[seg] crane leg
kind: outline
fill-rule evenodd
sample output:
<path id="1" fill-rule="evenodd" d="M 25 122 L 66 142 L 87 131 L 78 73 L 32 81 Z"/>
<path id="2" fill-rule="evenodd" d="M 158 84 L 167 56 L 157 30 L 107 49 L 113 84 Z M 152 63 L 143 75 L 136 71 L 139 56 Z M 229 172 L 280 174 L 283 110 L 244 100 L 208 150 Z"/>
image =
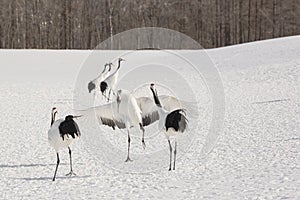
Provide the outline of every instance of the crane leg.
<path id="1" fill-rule="evenodd" d="M 140 128 L 142 131 L 142 144 L 144 151 L 146 147 L 144 139 L 145 129 L 144 129 L 142 124 L 140 122 L 139 126 L 140 124 Z"/>
<path id="2" fill-rule="evenodd" d="M 169 146 L 170 152 L 170 158 L 169 171 L 171 171 L 172 157 L 172 148 L 170 140 L 168 139 Z"/>
<path id="3" fill-rule="evenodd" d="M 60 163 L 59 155 L 57 152 L 57 162 L 56 167 L 53 178 L 52 180 L 55 181 L 57 171 L 59 163 Z"/>
<path id="4" fill-rule="evenodd" d="M 69 151 L 70 161 L 70 172 L 67 174 L 65 175 L 68 176 L 77 175 L 73 172 L 72 165 L 72 154 L 71 149 L 72 148 L 68 147 Z"/>
<path id="5" fill-rule="evenodd" d="M 175 138 L 175 146 L 174 155 L 174 159 L 173 170 L 175 170 L 176 157 L 177 151 L 177 142 Z"/>
<path id="6" fill-rule="evenodd" d="M 126 158 L 125 162 L 132 161 L 129 156 L 130 148 L 130 143 L 131 141 L 129 131 L 128 132 L 128 149 L 127 160 Z"/>

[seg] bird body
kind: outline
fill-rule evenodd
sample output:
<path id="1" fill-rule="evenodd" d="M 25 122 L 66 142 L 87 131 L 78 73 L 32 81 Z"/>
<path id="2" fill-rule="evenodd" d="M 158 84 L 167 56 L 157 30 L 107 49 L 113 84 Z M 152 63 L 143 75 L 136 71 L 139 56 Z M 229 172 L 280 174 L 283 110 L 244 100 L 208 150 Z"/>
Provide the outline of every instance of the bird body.
<path id="1" fill-rule="evenodd" d="M 187 120 L 185 116 L 186 115 L 184 110 L 182 109 L 178 109 L 173 111 L 172 112 L 167 114 L 167 116 L 165 120 L 165 124 L 166 132 L 168 132 L 170 128 L 174 130 L 176 132 L 184 132 L 186 128 L 187 124 L 188 123 L 185 123 Z"/>
<path id="2" fill-rule="evenodd" d="M 184 132 L 184 131 L 186 128 L 185 117 L 185 113 L 183 109 L 178 109 L 171 111 L 172 112 L 166 110 L 163 108 L 158 108 L 159 119 L 158 126 L 159 131 L 162 131 L 168 139 L 170 137 L 176 137 L 179 133 L 180 132 Z M 182 116 L 185 119 L 181 120 Z"/>
<path id="3" fill-rule="evenodd" d="M 134 127 L 139 127 L 140 125 L 138 124 L 142 124 L 142 112 L 140 108 L 137 103 L 136 99 L 129 91 L 123 90 L 119 90 L 117 94 L 122 101 L 122 103 L 120 103 L 117 109 L 118 109 L 118 114 L 119 114 L 121 119 L 125 122 L 131 127 L 136 126 Z"/>
<path id="4" fill-rule="evenodd" d="M 70 146 L 70 144 L 80 137 L 80 132 L 78 126 L 75 121 L 72 120 L 68 121 L 64 120 L 66 119 L 57 119 L 52 125 L 48 132 L 48 140 L 51 146 L 53 146 L 56 152 L 59 152 L 62 148 L 66 148 Z"/>
<path id="5" fill-rule="evenodd" d="M 55 150 L 57 152 L 63 148 L 67 148 L 73 141 L 73 138 L 67 137 L 64 139 L 62 139 L 62 138 L 59 131 L 59 125 L 65 120 L 63 119 L 59 119 L 55 121 L 51 127 L 48 132 L 48 140 L 50 144 Z"/>
<path id="6" fill-rule="evenodd" d="M 80 116 L 75 116 L 69 115 L 64 118 L 66 119 L 61 119 L 55 120 L 56 113 L 57 113 L 55 106 L 52 110 L 51 126 L 48 132 L 48 140 L 50 145 L 55 149 L 57 156 L 57 163 L 53 179 L 54 182 L 55 180 L 57 171 L 59 163 L 60 163 L 59 156 L 59 151 L 62 149 L 67 148 L 69 149 L 70 161 L 70 171 L 71 172 L 66 175 L 77 175 L 73 172 L 72 165 L 71 151 L 70 147 L 71 143 L 81 136 L 79 128 L 77 124 L 73 119 L 78 117 Z"/>

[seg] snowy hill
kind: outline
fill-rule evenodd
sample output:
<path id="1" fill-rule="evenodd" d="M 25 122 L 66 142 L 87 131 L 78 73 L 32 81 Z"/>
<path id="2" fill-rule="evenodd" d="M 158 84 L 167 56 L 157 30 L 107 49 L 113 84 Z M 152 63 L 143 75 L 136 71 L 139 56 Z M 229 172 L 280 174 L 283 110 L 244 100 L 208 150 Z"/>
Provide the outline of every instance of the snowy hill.
<path id="1" fill-rule="evenodd" d="M 123 51 L 113 51 L 95 52 L 95 57 L 90 57 L 91 51 L 0 50 L 0 94 L 1 128 L 0 141 L 0 193 L 2 199 L 19 198 L 70 198 L 74 199 L 127 198 L 138 199 L 142 198 L 211 199 L 283 199 L 300 199 L 300 175 L 300 36 L 295 36 L 215 49 L 191 51 L 176 51 L 177 55 L 187 58 L 190 63 L 199 63 L 200 72 L 202 65 L 214 63 L 219 71 L 225 94 L 225 115 L 223 129 L 209 155 L 203 158 L 202 153 L 212 116 L 213 101 L 203 80 L 198 77 L 177 58 L 169 57 L 167 53 L 158 51 L 143 51 L 128 55 Z M 79 83 L 85 87 L 85 83 L 95 76 L 94 71 L 108 61 L 121 55 L 127 60 L 122 69 L 123 78 L 119 84 L 126 88 L 133 89 L 144 81 L 147 85 L 151 80 L 163 82 L 183 100 L 197 101 L 200 106 L 197 120 L 191 120 L 189 130 L 179 144 L 179 154 L 176 171 L 167 172 L 168 158 L 168 148 L 166 139 L 161 135 L 151 135 L 158 124 L 145 128 L 148 135 L 146 152 L 141 148 L 139 132 L 134 134 L 133 142 L 134 162 L 128 164 L 124 162 L 126 154 L 126 135 L 121 131 L 114 131 L 107 127 L 97 127 L 83 128 L 82 139 L 72 146 L 74 168 L 78 176 L 64 177 L 69 168 L 67 149 L 61 153 L 61 165 L 59 169 L 56 182 L 51 181 L 56 162 L 55 150 L 48 145 L 47 134 L 50 124 L 50 111 L 53 105 L 58 107 L 60 117 L 73 112 L 73 98 L 79 98 L 74 91 Z M 165 74 L 171 75 L 170 71 L 159 72 L 161 63 L 171 66 L 176 69 L 173 75 L 174 79 L 164 79 Z M 128 73 L 134 65 L 142 65 L 147 59 L 152 61 L 155 57 L 155 66 L 137 69 L 134 73 Z M 190 85 L 178 84 L 180 78 L 176 72 L 180 72 L 182 77 L 187 77 L 190 81 Z M 149 94 L 146 86 L 139 91 L 143 96 Z M 82 70 L 88 65 L 92 71 Z M 111 141 L 111 146 L 100 142 Z M 157 159 L 151 156 L 157 150 Z M 198 62 L 206 54 L 203 63 Z M 169 92 L 161 87 L 161 93 Z M 151 77 L 154 73 L 162 77 Z M 191 98 L 186 94 L 196 94 Z M 85 75 L 78 78 L 81 73 Z M 147 75 L 135 75 L 144 73 Z"/>

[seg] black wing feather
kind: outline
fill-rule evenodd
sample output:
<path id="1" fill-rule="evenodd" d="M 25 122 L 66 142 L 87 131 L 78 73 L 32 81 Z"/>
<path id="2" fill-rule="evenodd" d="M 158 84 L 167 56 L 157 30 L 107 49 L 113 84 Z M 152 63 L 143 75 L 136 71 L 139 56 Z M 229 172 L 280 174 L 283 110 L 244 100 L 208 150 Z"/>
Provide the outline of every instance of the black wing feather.
<path id="1" fill-rule="evenodd" d="M 100 91 L 103 93 L 108 87 L 107 83 L 103 81 L 100 83 Z"/>
<path id="2" fill-rule="evenodd" d="M 187 121 L 188 121 L 186 117 L 185 116 L 185 111 L 182 109 L 178 109 L 173 111 L 167 115 L 165 123 L 166 130 L 167 132 L 169 128 L 173 128 L 176 131 L 184 132 L 187 126 Z"/>
<path id="3" fill-rule="evenodd" d="M 147 126 L 153 123 L 158 120 L 159 120 L 159 116 L 158 111 L 155 111 L 147 115 L 143 116 L 142 120 L 143 126 Z"/>
<path id="4" fill-rule="evenodd" d="M 76 122 L 72 120 L 66 120 L 62 122 L 59 126 L 59 131 L 62 138 L 64 139 L 64 136 L 69 135 L 71 135 L 74 140 L 76 134 L 77 138 L 78 137 L 81 135 L 80 132 L 79 128 Z"/>
<path id="5" fill-rule="evenodd" d="M 96 86 L 91 80 L 88 85 L 89 94 L 90 92 L 91 94 L 91 91 L 95 89 Z"/>
<path id="6" fill-rule="evenodd" d="M 114 131 L 116 126 L 118 128 L 120 129 L 122 129 L 126 128 L 125 124 L 123 122 L 119 122 L 119 121 L 106 118 L 100 117 L 99 117 L 102 123 L 103 124 L 109 126 L 113 128 Z"/>

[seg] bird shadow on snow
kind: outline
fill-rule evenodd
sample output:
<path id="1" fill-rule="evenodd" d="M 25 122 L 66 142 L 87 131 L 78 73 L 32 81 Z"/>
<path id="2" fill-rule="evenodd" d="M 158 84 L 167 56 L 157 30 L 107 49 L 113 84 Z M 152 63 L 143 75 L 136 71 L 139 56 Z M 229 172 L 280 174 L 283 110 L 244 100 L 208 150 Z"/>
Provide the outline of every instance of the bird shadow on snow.
<path id="1" fill-rule="evenodd" d="M 50 166 L 54 166 L 57 164 L 20 164 L 18 165 L 0 165 L 0 168 L 13 168 L 28 167 L 41 167 Z M 61 164 L 59 165 L 68 165 L 65 163 Z"/>
<path id="2" fill-rule="evenodd" d="M 8 177 L 6 178 L 14 180 L 31 181 L 52 181 L 53 177 L 54 176 L 49 176 L 45 177 Z M 50 166 L 54 166 L 57 164 L 20 164 L 18 165 L 0 165 L 0 168 L 11 168 L 28 167 L 41 167 Z M 94 177 L 102 177 L 102 176 L 84 175 L 67 176 L 61 175 L 63 176 L 56 176 L 56 180 L 60 180 L 75 179 L 73 180 L 80 179 L 84 179 Z M 62 165 L 70 165 L 66 163 L 62 163 L 64 164 L 59 164 Z M 150 173 L 140 173 L 143 174 L 147 175 Z M 83 165 L 83 163 L 77 163 L 77 165 L 79 164 Z M 124 162 L 120 162 L 120 164 L 124 164 Z M 130 174 L 128 171 L 127 174 Z M 123 173 L 125 172 L 120 172 Z"/>
<path id="3" fill-rule="evenodd" d="M 0 165 L 0 168 L 13 168 L 30 167 L 43 167 L 50 166 L 54 166 L 57 164 L 19 164 L 17 165 Z M 47 177 L 39 177 L 17 178 L 13 178 L 11 179 L 20 180 L 32 181 L 43 180 L 52 180 L 53 177 L 51 176 Z M 81 176 L 77 176 L 78 175 L 74 176 L 70 176 L 72 177 L 66 176 L 62 176 L 60 177 L 58 176 L 55 178 L 60 179 L 68 179 L 81 178 L 85 178 L 92 177 L 89 175 Z M 60 164 L 61 165 L 68 165 L 70 164 L 64 163 Z M 76 163 L 78 164 L 76 165 L 80 164 L 79 165 L 83 163 Z"/>
<path id="4" fill-rule="evenodd" d="M 36 177 L 20 178 L 13 178 L 14 180 L 18 180 L 33 181 L 41 181 L 45 180 L 49 181 L 50 179 L 52 182 L 53 177 L 51 176 L 47 177 Z M 80 179 L 87 178 L 91 177 L 91 175 L 87 175 L 81 176 L 75 175 L 77 176 L 70 176 L 72 177 L 66 176 L 58 176 L 57 175 L 56 180 L 61 179 Z"/>

